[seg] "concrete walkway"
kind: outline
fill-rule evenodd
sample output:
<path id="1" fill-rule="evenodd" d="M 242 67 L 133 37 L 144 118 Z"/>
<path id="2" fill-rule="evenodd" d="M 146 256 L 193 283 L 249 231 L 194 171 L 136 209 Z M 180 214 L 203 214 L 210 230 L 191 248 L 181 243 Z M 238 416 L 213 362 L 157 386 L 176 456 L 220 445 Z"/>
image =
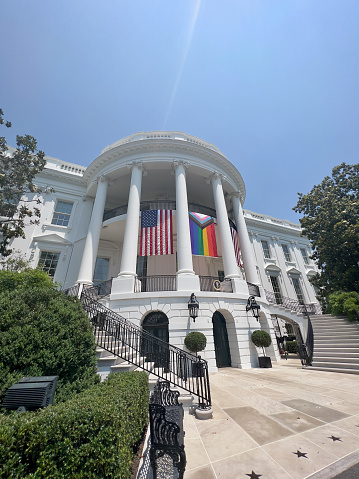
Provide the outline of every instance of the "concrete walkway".
<path id="1" fill-rule="evenodd" d="M 242 370 L 231 368 L 224 368 L 210 375 L 214 419 L 201 421 L 186 413 L 184 422 L 187 463 L 185 479 L 235 479 L 239 478 L 264 479 L 303 479 L 309 477 L 331 479 L 359 460 L 359 376 L 328 372 L 303 370 L 297 358 L 273 364 L 273 369 L 260 369 Z"/>

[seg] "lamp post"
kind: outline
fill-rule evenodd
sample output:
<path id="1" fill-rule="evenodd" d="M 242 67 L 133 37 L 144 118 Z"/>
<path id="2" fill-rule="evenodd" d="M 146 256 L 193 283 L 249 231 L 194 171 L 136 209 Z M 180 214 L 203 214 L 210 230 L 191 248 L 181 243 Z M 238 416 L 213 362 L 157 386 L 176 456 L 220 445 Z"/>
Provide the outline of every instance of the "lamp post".
<path id="1" fill-rule="evenodd" d="M 248 299 L 246 307 L 246 311 L 247 313 L 250 309 L 251 310 L 253 315 L 256 319 L 258 322 L 259 320 L 259 315 L 260 305 L 258 305 L 256 301 L 254 296 L 250 296 Z"/>
<path id="2" fill-rule="evenodd" d="M 197 316 L 198 316 L 199 304 L 199 303 L 194 293 L 192 293 L 188 302 L 188 304 L 189 316 L 193 319 L 194 323 Z"/>

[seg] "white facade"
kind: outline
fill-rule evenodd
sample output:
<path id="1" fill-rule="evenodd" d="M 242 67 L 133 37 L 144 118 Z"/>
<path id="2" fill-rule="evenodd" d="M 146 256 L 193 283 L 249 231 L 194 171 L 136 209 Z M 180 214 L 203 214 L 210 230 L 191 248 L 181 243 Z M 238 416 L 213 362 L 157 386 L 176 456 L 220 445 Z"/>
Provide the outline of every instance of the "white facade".
<path id="1" fill-rule="evenodd" d="M 274 361 L 279 358 L 270 314 L 287 315 L 282 306 L 268 304 L 265 289 L 280 303 L 280 295 L 309 304 L 316 304 L 315 293 L 308 279 L 316 270 L 310 259 L 310 245 L 308 240 L 300 235 L 299 225 L 244 210 L 245 186 L 240 173 L 215 146 L 192 136 L 177 132 L 151 132 L 132 135 L 109 146 L 86 168 L 47 157 L 47 167 L 37 176 L 36 183 L 43 188 L 40 225 L 26 228 L 26 239 L 15 239 L 11 247 L 24 253 L 34 267 L 41 263 L 65 289 L 77 283 L 86 285 L 113 278 L 111 293 L 103 302 L 129 320 L 141 326 L 148 313 L 160 311 L 168 317 L 169 342 L 182 348 L 185 335 L 194 329 L 206 333 L 208 344 L 202 356 L 209 361 L 210 370 L 215 371 L 220 361 L 212 320 L 214 313 L 219 312 L 228 335 L 231 367 L 249 368 L 258 365 L 258 354 L 250 339 L 251 332 L 262 327 L 272 334 L 273 344 L 267 351 Z M 139 257 L 141 230 L 141 210 L 172 210 L 173 254 Z M 190 211 L 214 217 L 218 257 L 193 255 L 188 217 Z M 259 322 L 245 309 L 250 292 L 247 282 L 259 286 L 260 296 L 255 299 L 261 307 Z M 232 240 L 229 220 L 237 228 L 243 267 L 238 267 Z M 187 312 L 190 293 L 195 293 L 200 305 L 198 317 L 194 323 Z M 307 329 L 300 314 L 295 319 L 301 327 L 304 337 Z M 224 279 L 217 291 L 213 284 L 217 278 Z"/>

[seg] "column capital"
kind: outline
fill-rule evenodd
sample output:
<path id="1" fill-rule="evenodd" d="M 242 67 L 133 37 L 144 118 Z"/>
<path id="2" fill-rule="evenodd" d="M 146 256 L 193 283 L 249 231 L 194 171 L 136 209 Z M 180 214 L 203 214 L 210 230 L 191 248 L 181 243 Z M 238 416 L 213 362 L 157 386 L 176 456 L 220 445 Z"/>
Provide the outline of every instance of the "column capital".
<path id="1" fill-rule="evenodd" d="M 105 183 L 109 184 L 109 181 L 105 175 L 101 175 L 99 176 L 94 180 L 92 184 L 94 185 L 98 185 L 100 183 Z"/>
<path id="2" fill-rule="evenodd" d="M 134 167 L 136 167 L 142 171 L 144 176 L 148 175 L 144 168 L 144 165 L 142 161 L 133 161 L 132 163 L 126 164 L 127 168 L 131 170 L 132 171 Z"/>
<path id="3" fill-rule="evenodd" d="M 185 170 L 187 170 L 189 166 L 189 163 L 182 160 L 173 160 L 172 164 L 174 171 L 177 167 L 182 166 L 183 166 Z"/>
<path id="4" fill-rule="evenodd" d="M 207 183 L 208 184 L 214 181 L 215 180 L 220 179 L 221 183 L 227 178 L 222 174 L 221 174 L 216 171 L 214 171 L 207 179 L 206 181 Z"/>
<path id="5" fill-rule="evenodd" d="M 231 199 L 234 198 L 239 198 L 239 199 L 242 205 L 244 201 L 244 197 L 240 191 L 235 191 L 237 192 L 233 192 L 229 194 L 229 196 Z"/>

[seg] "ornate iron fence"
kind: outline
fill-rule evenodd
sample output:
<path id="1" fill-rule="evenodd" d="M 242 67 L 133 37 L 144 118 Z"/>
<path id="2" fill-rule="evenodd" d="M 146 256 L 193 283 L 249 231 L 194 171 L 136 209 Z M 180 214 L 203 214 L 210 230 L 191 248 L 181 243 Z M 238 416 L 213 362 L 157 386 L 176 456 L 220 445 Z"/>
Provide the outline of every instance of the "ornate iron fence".
<path id="1" fill-rule="evenodd" d="M 281 296 L 281 302 L 278 301 L 275 293 L 265 290 L 266 298 L 268 302 L 273 304 L 277 304 L 291 310 L 291 311 L 295 311 L 304 314 L 308 313 L 309 314 L 321 314 L 321 309 L 319 304 L 302 304 L 297 300 L 286 297 Z"/>
<path id="2" fill-rule="evenodd" d="M 84 289 L 81 298 L 82 304 L 90 319 L 93 326 L 96 344 L 104 349 L 154 375 L 197 396 L 199 408 L 205 409 L 211 407 L 211 399 L 208 368 L 208 363 L 200 357 L 184 351 L 155 337 L 98 302 L 90 290 L 95 288 Z"/>

